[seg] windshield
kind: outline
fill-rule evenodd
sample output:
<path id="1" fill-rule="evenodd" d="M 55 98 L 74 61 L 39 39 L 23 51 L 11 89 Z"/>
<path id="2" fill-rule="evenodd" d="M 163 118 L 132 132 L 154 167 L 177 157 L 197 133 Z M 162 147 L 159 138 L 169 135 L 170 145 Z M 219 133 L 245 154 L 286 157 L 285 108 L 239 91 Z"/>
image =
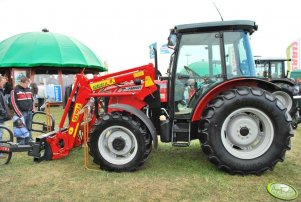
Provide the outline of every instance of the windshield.
<path id="1" fill-rule="evenodd" d="M 245 32 L 224 32 L 224 42 L 226 67 L 227 71 L 227 78 L 240 77 L 255 77 L 256 75 L 255 64 L 253 59 L 252 52 L 250 47 L 249 38 L 248 34 Z"/>
<path id="2" fill-rule="evenodd" d="M 262 61 L 258 60 L 256 66 L 257 77 L 262 78 L 262 77 L 268 79 L 279 79 L 285 77 L 285 70 L 284 61 Z"/>
<path id="3" fill-rule="evenodd" d="M 174 97 L 176 114 L 183 114 L 192 111 L 188 109 L 193 109 L 197 103 L 197 100 L 206 92 L 219 83 L 224 81 L 225 78 L 229 79 L 231 78 L 238 77 L 255 76 L 255 67 L 253 57 L 251 51 L 247 32 L 236 31 L 238 32 L 222 32 L 200 33 L 186 34 L 182 35 L 179 45 L 177 48 L 176 77 L 174 87 Z M 221 67 L 223 63 L 226 67 Z M 224 52 L 224 56 L 220 55 Z"/>

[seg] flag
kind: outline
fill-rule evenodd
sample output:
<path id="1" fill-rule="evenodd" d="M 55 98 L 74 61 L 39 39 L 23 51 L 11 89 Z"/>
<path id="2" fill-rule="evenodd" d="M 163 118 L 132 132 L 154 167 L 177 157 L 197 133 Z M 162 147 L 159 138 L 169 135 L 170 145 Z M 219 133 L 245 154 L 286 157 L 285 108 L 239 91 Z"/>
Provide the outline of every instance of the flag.
<path id="1" fill-rule="evenodd" d="M 149 44 L 150 53 L 149 51 L 150 59 L 151 59 L 155 58 L 155 54 L 154 49 L 157 49 L 157 43 L 156 42 L 154 43 L 150 45 Z"/>
<path id="2" fill-rule="evenodd" d="M 163 44 L 160 48 L 160 54 L 170 54 L 170 51 L 167 45 L 168 44 Z"/>

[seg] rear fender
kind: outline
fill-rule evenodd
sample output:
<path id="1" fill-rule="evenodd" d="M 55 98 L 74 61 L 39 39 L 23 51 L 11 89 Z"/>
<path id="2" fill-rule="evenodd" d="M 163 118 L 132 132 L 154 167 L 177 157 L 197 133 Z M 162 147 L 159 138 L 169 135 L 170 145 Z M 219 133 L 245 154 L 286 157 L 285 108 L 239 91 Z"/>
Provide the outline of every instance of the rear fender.
<path id="1" fill-rule="evenodd" d="M 110 107 L 108 108 L 113 109 L 117 109 L 126 111 L 131 113 L 138 117 L 146 126 L 151 134 L 153 140 L 154 148 L 157 149 L 158 145 L 158 141 L 156 132 L 155 127 L 150 119 L 141 111 L 129 105 L 121 104 L 112 104 L 108 106 Z"/>
<path id="2" fill-rule="evenodd" d="M 230 89 L 233 88 L 241 86 L 247 86 L 258 87 L 270 92 L 273 92 L 277 90 L 281 90 L 281 88 L 275 84 L 271 83 L 271 82 L 260 79 L 254 78 L 235 78 L 221 83 L 214 87 L 209 91 L 199 100 L 197 105 L 193 112 L 192 119 L 190 120 L 195 121 L 199 121 L 201 118 L 203 112 L 209 102 L 222 92 Z"/>
<path id="3" fill-rule="evenodd" d="M 297 85 L 296 84 L 296 82 L 290 79 L 275 79 L 270 81 L 275 84 L 282 83 L 287 84 L 291 86 Z"/>

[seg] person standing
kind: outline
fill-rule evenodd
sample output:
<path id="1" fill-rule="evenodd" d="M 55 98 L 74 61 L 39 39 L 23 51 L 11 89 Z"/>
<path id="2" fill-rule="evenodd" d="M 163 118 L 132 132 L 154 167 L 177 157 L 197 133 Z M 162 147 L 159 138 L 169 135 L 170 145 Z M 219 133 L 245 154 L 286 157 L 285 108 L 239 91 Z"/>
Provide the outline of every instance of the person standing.
<path id="1" fill-rule="evenodd" d="M 36 83 L 35 82 L 31 82 L 29 79 L 30 84 L 29 87 L 31 90 L 33 94 L 34 99 L 38 93 L 38 87 Z"/>
<path id="2" fill-rule="evenodd" d="M 29 83 L 29 87 L 31 90 L 33 95 L 34 101 L 35 104 L 37 100 L 36 97 L 37 99 L 38 88 L 37 84 L 29 79 L 30 85 Z M 34 106 L 35 108 L 35 105 Z"/>
<path id="3" fill-rule="evenodd" d="M 38 85 L 37 97 L 38 101 L 38 111 L 41 111 L 41 106 L 44 104 L 45 100 L 45 96 L 46 98 L 45 93 L 45 87 L 43 82 L 40 82 L 40 85 Z M 43 109 L 42 111 L 44 111 Z"/>
<path id="4" fill-rule="evenodd" d="M 10 82 L 8 82 L 8 78 L 7 77 L 3 77 L 5 81 L 4 87 L 3 88 L 4 92 L 4 96 L 8 104 L 9 104 L 10 100 L 10 95 L 12 88 L 12 86 Z"/>
<path id="5" fill-rule="evenodd" d="M 6 81 L 4 77 L 0 76 L 0 125 L 3 126 L 5 121 L 7 121 L 11 119 L 8 106 L 7 107 L 7 103 L 4 97 L 4 86 L 7 81 Z M 3 128 L 0 128 L 0 141 L 2 140 L 3 132 Z M 0 152 L 0 159 L 3 155 L 2 152 L 1 154 Z"/>
<path id="6" fill-rule="evenodd" d="M 64 98 L 63 103 L 63 109 L 64 109 L 68 101 L 68 97 L 69 98 L 72 91 L 74 87 L 74 84 L 76 80 L 76 77 L 73 78 L 73 82 L 72 84 L 67 86 L 65 90 Z M 70 123 L 72 116 L 72 115 L 74 108 L 76 97 L 76 92 L 71 101 L 71 103 L 68 111 L 68 115 L 69 123 Z"/>
<path id="7" fill-rule="evenodd" d="M 29 139 L 32 139 L 31 127 L 32 125 L 32 115 L 34 111 L 34 101 L 33 94 L 30 88 L 29 89 L 30 79 L 26 77 L 22 77 L 20 80 L 19 84 L 15 87 L 15 89 L 11 91 L 11 102 L 14 110 L 17 116 L 21 118 L 23 117 L 25 122 L 26 128 L 28 129 L 29 133 Z"/>

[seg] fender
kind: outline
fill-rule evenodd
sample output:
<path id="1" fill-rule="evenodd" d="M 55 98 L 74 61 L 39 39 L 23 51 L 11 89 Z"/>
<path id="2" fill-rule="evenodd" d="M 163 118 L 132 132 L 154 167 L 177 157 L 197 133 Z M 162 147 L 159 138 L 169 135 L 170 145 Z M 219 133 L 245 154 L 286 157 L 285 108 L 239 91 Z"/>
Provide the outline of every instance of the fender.
<path id="1" fill-rule="evenodd" d="M 269 81 L 275 84 L 280 83 L 284 83 L 289 85 L 292 86 L 296 85 L 296 82 L 290 79 L 276 79 Z"/>
<path id="2" fill-rule="evenodd" d="M 263 89 L 269 92 L 273 92 L 277 90 L 281 90 L 281 88 L 277 85 L 268 81 L 256 78 L 233 78 L 235 79 L 228 80 L 219 84 L 215 86 L 199 99 L 195 109 L 194 109 L 191 121 L 199 121 L 201 118 L 202 114 L 209 102 L 219 94 L 222 92 L 235 87 L 243 86 L 247 86 L 258 87 Z"/>
<path id="3" fill-rule="evenodd" d="M 133 114 L 139 118 L 147 127 L 149 131 L 150 132 L 153 139 L 154 147 L 156 150 L 158 146 L 158 141 L 156 132 L 155 127 L 149 118 L 141 111 L 129 105 L 123 104 L 112 104 L 108 106 L 110 107 L 108 108 L 120 109 L 124 110 Z"/>

